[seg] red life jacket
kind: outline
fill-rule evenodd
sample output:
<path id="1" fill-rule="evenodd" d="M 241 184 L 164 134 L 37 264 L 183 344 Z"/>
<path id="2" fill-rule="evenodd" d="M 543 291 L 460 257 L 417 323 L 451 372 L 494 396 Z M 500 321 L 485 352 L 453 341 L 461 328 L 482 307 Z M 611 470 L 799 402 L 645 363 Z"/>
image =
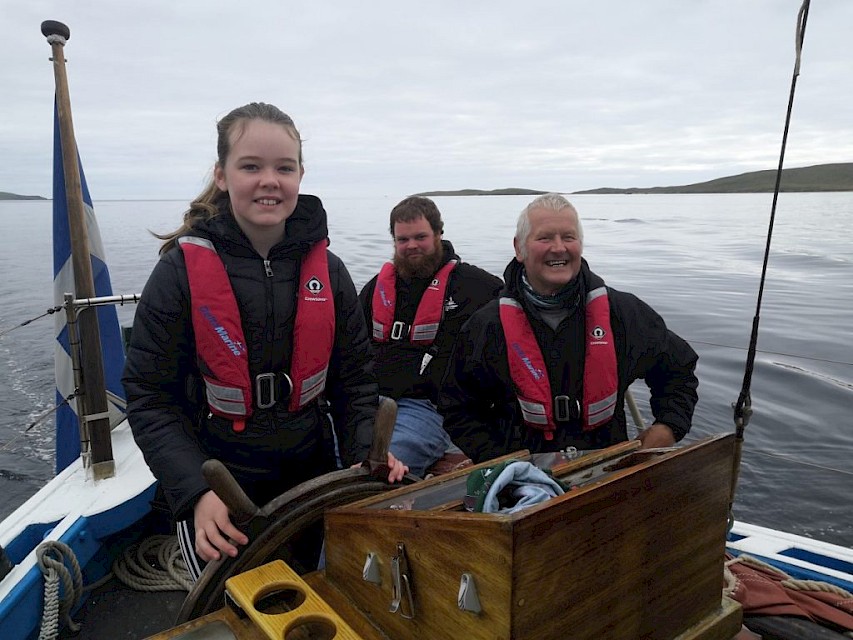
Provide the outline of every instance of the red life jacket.
<path id="1" fill-rule="evenodd" d="M 191 296 L 192 319 L 198 357 L 205 365 L 204 377 L 208 404 L 213 413 L 234 421 L 234 431 L 242 431 L 253 411 L 252 386 L 248 364 L 248 358 L 237 302 L 223 264 L 211 242 L 194 236 L 183 236 L 177 240 L 184 254 Z M 302 260 L 297 298 L 290 377 L 293 386 L 287 410 L 294 411 L 306 405 L 324 391 L 335 334 L 335 312 L 328 267 L 326 241 L 320 241 L 313 246 Z"/>
<path id="2" fill-rule="evenodd" d="M 543 430 L 545 439 L 552 440 L 556 426 L 551 388 L 543 356 L 526 314 L 518 301 L 511 298 L 500 298 L 500 318 L 506 341 L 510 376 L 517 391 L 524 421 L 530 427 Z M 585 313 L 585 330 L 586 334 L 582 413 L 584 431 L 591 430 L 608 422 L 614 416 L 618 392 L 618 375 L 614 341 L 610 320 L 610 310 L 606 287 L 601 286 L 587 294 Z"/>
<path id="3" fill-rule="evenodd" d="M 435 275 L 432 281 L 425 291 L 418 305 L 414 321 L 409 332 L 411 342 L 415 344 L 430 345 L 436 338 L 442 317 L 450 274 L 458 262 L 454 259 L 447 262 Z M 403 337 L 402 329 L 405 324 L 394 322 L 394 316 L 396 308 L 396 273 L 393 263 L 389 262 L 384 264 L 378 276 L 372 299 L 372 316 L 373 340 L 377 342 L 387 342 L 390 338 L 398 339 Z"/>

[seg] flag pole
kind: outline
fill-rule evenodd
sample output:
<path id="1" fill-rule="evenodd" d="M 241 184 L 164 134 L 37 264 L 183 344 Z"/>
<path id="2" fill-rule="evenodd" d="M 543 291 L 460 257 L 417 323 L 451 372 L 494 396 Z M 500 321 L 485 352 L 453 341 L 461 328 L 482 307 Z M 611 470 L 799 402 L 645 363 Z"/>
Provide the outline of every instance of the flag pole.
<path id="1" fill-rule="evenodd" d="M 65 24 L 55 21 L 43 21 L 40 30 L 51 46 L 55 80 L 56 101 L 59 123 L 75 289 L 75 298 L 95 298 L 95 288 L 90 255 L 80 172 L 71 112 L 69 91 L 65 67 L 64 46 L 70 35 L 70 30 Z M 100 347 L 101 343 L 97 314 L 92 310 L 80 314 L 78 324 L 80 341 L 85 347 L 80 354 L 83 383 L 78 400 L 78 414 L 83 446 L 90 449 L 81 451 L 84 460 L 89 457 L 94 478 L 99 479 L 115 476 L 115 467 L 110 436 L 109 408 L 105 388 L 104 366 Z"/>

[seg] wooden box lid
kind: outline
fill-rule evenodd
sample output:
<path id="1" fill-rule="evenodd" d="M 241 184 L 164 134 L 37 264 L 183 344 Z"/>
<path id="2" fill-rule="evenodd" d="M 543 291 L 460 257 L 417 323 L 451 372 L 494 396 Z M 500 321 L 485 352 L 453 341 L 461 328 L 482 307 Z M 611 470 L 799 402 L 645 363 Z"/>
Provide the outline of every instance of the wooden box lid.
<path id="1" fill-rule="evenodd" d="M 553 463 L 555 476 L 572 481 L 573 489 L 561 496 L 511 515 L 466 512 L 462 505 L 467 474 L 481 465 L 331 510 L 326 517 L 326 578 L 389 638 L 590 638 L 675 638 L 720 610 L 725 542 L 735 437 L 726 435 L 651 455 L 630 453 L 637 445 L 626 443 L 574 461 Z M 523 451 L 514 457 L 532 459 Z"/>

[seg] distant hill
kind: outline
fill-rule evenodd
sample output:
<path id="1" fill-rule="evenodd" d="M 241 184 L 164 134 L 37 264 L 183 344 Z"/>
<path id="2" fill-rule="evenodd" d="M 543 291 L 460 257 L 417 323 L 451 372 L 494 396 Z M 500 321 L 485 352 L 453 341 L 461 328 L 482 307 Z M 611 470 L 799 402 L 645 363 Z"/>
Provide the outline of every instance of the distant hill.
<path id="1" fill-rule="evenodd" d="M 750 193 L 773 192 L 776 178 L 776 170 L 765 170 L 736 175 L 688 185 L 645 188 L 601 188 L 571 192 L 577 194 L 658 194 L 691 193 Z M 804 192 L 853 191 L 853 163 L 832 163 L 799 168 L 783 169 L 779 189 L 784 192 Z M 420 196 L 470 196 L 493 195 L 541 195 L 549 191 L 519 188 L 505 188 L 490 190 L 469 189 L 430 191 L 413 194 Z M 558 193 L 567 193 L 562 191 L 554 191 Z"/>
<path id="2" fill-rule="evenodd" d="M 774 192 L 777 170 L 762 170 L 681 186 L 642 188 L 602 188 L 573 192 L 579 194 L 657 194 L 690 193 L 757 193 Z M 780 191 L 787 192 L 853 191 L 853 163 L 834 163 L 799 168 L 783 169 L 780 184 Z"/>
<path id="3" fill-rule="evenodd" d="M 6 192 L 0 191 L 0 200 L 45 200 L 47 199 L 40 196 L 32 196 L 22 195 Z"/>
<path id="4" fill-rule="evenodd" d="M 441 191 L 431 191 L 418 193 L 413 195 L 420 196 L 472 196 L 495 195 L 539 195 L 548 193 L 548 191 L 537 190 L 518 188 L 505 188 L 501 189 L 488 190 L 470 189 Z"/>

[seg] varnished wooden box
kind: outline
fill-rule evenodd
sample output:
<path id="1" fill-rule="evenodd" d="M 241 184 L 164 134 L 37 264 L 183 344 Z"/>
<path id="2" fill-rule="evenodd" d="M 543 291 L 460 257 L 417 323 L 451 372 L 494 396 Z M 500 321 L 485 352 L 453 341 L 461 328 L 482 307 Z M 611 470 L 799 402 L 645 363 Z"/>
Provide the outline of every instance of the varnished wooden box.
<path id="1" fill-rule="evenodd" d="M 530 638 L 615 639 L 732 638 L 740 625 L 738 612 L 720 615 L 726 526 L 734 447 L 733 436 L 720 436 L 642 459 L 629 468 L 607 469 L 627 453 L 623 444 L 596 456 L 555 467 L 555 474 L 581 484 L 564 495 L 511 515 L 468 513 L 462 506 L 468 469 L 330 510 L 326 517 L 326 581 L 343 595 L 383 633 L 392 639 L 523 639 Z M 463 610 L 458 602 L 461 581 L 474 584 L 478 597 Z M 400 590 L 395 592 L 392 565 L 404 566 Z M 715 616 L 726 619 L 707 634 L 688 635 L 689 628 L 712 629 Z M 401 601 L 395 613 L 393 603 L 397 595 Z"/>

